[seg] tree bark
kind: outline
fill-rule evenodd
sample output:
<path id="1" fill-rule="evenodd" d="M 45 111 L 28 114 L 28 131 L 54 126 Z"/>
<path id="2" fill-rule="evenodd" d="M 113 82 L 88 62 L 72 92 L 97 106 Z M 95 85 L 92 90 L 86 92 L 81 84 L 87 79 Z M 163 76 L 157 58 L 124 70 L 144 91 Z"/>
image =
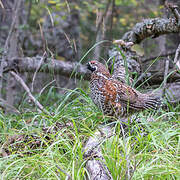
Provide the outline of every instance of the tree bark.
<path id="1" fill-rule="evenodd" d="M 18 40 L 19 32 L 18 34 L 19 18 L 19 11 L 21 4 L 22 0 L 16 1 L 18 0 L 14 1 L 12 16 L 12 21 L 9 33 L 5 43 L 5 52 L 7 56 L 8 61 L 11 61 L 11 57 L 16 56 L 18 56 Z M 12 76 L 8 74 L 7 83 L 7 85 L 6 90 L 7 88 L 6 95 L 6 99 L 8 104 L 12 106 L 14 104 L 14 100 L 16 92 L 15 87 L 16 89 L 16 84 L 13 77 Z M 11 111 L 12 110 L 7 108 L 7 111 Z"/>
<path id="2" fill-rule="evenodd" d="M 105 161 L 102 154 L 100 146 L 106 139 L 111 137 L 113 134 L 112 128 L 108 126 L 104 127 L 99 127 L 99 130 L 96 131 L 93 136 L 89 138 L 84 147 L 84 159 L 86 159 L 86 168 L 88 172 L 88 179 L 93 180 L 113 180 L 112 176 L 107 167 L 105 164 Z"/>
<path id="3" fill-rule="evenodd" d="M 180 27 L 176 21 L 175 19 L 157 18 L 153 19 L 146 19 L 142 22 L 136 24 L 132 30 L 126 33 L 125 34 L 122 39 L 126 41 L 132 42 L 136 44 L 138 44 L 143 40 L 149 37 L 153 37 L 154 38 L 164 34 L 175 33 L 176 33 L 180 32 Z"/>
<path id="4" fill-rule="evenodd" d="M 52 59 L 47 59 L 46 61 L 42 63 L 39 69 L 39 72 L 50 73 L 52 73 L 62 75 L 67 77 L 78 78 L 82 78 L 83 75 L 84 80 L 89 80 L 90 78 L 90 73 L 86 66 L 78 63 L 73 63 Z M 14 58 L 13 61 L 9 61 L 13 64 L 9 64 L 5 69 L 5 72 L 11 70 L 17 70 L 21 73 L 28 72 L 35 72 L 39 64 L 39 58 L 35 57 L 33 58 Z M 155 85 L 162 83 L 164 80 L 164 72 L 163 70 L 154 72 L 156 71 L 149 72 L 149 76 L 152 77 L 149 82 L 152 84 L 157 84 Z M 167 82 L 173 82 L 177 80 L 180 80 L 180 74 L 176 73 L 176 71 L 169 70 L 168 74 L 172 74 L 167 78 Z M 172 89 L 172 92 L 174 95 L 172 102 L 177 101 L 175 102 L 180 101 L 180 96 L 178 90 L 177 92 L 177 87 L 179 87 L 180 89 L 180 85 L 178 82 L 176 85 L 176 89 Z"/>
<path id="5" fill-rule="evenodd" d="M 79 63 L 73 62 L 67 62 L 59 60 L 49 58 L 45 60 L 41 65 L 38 72 L 52 73 L 61 75 L 69 77 L 79 78 L 83 75 L 85 80 L 86 78 L 86 80 L 90 78 L 90 73 L 87 69 L 86 65 L 83 65 Z M 39 60 L 43 57 L 31 57 L 33 58 L 27 57 L 23 58 L 19 57 L 15 58 L 13 58 L 13 61 L 4 68 L 4 71 L 7 72 L 10 70 L 17 70 L 20 72 L 35 72 L 37 68 L 39 65 Z"/>

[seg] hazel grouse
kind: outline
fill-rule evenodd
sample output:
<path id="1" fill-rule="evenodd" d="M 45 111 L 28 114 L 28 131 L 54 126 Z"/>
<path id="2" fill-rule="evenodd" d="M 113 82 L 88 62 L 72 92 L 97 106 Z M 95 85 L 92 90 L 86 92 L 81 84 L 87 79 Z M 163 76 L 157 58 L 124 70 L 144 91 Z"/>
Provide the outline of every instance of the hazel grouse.
<path id="1" fill-rule="evenodd" d="M 97 105 L 102 111 L 104 115 L 113 116 L 124 116 L 135 111 L 147 109 L 155 109 L 155 110 L 160 106 L 161 102 L 160 98 L 158 97 L 154 97 L 153 95 L 140 93 L 140 92 L 125 84 L 115 79 L 113 79 L 107 68 L 102 63 L 95 61 L 91 61 L 87 64 L 87 68 L 91 71 L 90 87 L 91 93 L 91 97 L 95 105 Z"/>

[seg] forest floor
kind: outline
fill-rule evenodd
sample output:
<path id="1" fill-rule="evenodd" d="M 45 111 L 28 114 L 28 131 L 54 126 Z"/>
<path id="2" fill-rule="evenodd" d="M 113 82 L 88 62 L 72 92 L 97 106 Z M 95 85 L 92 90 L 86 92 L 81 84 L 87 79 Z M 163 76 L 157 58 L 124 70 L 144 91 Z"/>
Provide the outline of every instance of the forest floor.
<path id="1" fill-rule="evenodd" d="M 48 95 L 39 99 L 45 106 L 48 111 L 53 115 L 47 115 L 37 111 L 37 109 L 30 107 L 26 104 L 22 104 L 19 107 L 22 113 L 19 115 L 6 115 L 1 112 L 0 119 L 0 179 L 66 179 L 68 174 L 74 179 L 86 179 L 87 171 L 85 166 L 87 159 L 83 158 L 83 147 L 89 137 L 93 135 L 96 129 L 99 125 L 105 126 L 114 123 L 114 135 L 106 139 L 100 144 L 105 162 L 114 179 L 125 179 L 127 174 L 127 168 L 130 168 L 130 172 L 131 179 L 180 179 L 180 103 L 175 106 L 168 104 L 166 109 L 162 109 L 157 112 L 148 111 L 139 113 L 138 117 L 141 121 L 140 123 L 135 121 L 133 124 L 129 124 L 126 133 L 126 137 L 121 136 L 120 120 L 115 120 L 111 123 L 108 117 L 104 117 L 91 100 L 87 93 L 81 89 L 77 89 L 68 92 L 65 96 L 61 96 L 51 93 L 51 97 Z M 53 98 L 55 103 L 50 104 L 49 98 Z M 127 164 L 127 155 L 129 161 Z"/>

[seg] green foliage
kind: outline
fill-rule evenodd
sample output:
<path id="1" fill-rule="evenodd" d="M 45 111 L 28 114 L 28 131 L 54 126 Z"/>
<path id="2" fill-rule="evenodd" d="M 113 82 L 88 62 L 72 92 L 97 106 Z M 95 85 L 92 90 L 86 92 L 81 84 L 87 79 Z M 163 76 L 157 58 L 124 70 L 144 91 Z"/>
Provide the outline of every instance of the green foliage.
<path id="1" fill-rule="evenodd" d="M 129 5 L 137 5 L 138 2 L 135 0 L 115 0 L 115 4 L 118 5 L 128 6 Z"/>
<path id="2" fill-rule="evenodd" d="M 92 102 L 87 92 L 80 88 L 69 90 L 67 94 L 63 96 L 56 93 L 56 89 L 53 85 L 46 94 L 35 96 L 52 114 L 51 116 L 39 112 L 28 103 L 24 97 L 19 107 L 22 113 L 21 115 L 6 115 L 1 112 L 0 117 L 0 175 L 1 179 L 66 179 L 66 172 L 74 179 L 85 179 L 86 169 L 85 167 L 86 159 L 83 159 L 83 147 L 89 137 L 93 136 L 97 126 L 101 124 L 105 125 L 111 123 L 108 117 L 104 117 L 102 114 Z M 157 113 L 147 112 L 140 113 L 138 117 L 141 119 L 141 123 L 134 122 L 133 124 L 129 124 L 127 137 L 123 137 L 119 121 L 114 119 L 115 129 L 115 135 L 105 140 L 101 145 L 102 152 L 107 166 L 112 174 L 114 179 L 127 179 L 127 169 L 130 168 L 132 179 L 178 179 L 180 176 L 179 150 L 180 142 L 180 127 L 179 122 L 180 118 L 179 114 L 180 108 L 180 103 L 175 107 L 167 103 L 168 106 L 166 111 L 161 110 Z M 36 33 L 39 26 L 44 20 L 44 14 L 51 16 L 52 11 L 62 11 L 69 12 L 73 9 L 78 9 L 81 17 L 81 38 L 83 43 L 83 47 L 88 47 L 94 44 L 96 17 L 97 10 L 105 10 L 108 1 L 102 1 L 98 0 L 92 1 L 89 0 L 75 3 L 68 3 L 68 1 L 56 0 L 49 0 L 46 5 L 43 1 L 33 0 L 29 25 L 25 25 L 19 26 L 19 29 L 26 30 L 29 28 Z M 114 38 L 118 38 L 138 21 L 146 17 L 155 17 L 159 12 L 152 6 L 147 13 L 147 8 L 139 8 L 145 1 L 127 0 L 115 0 L 116 11 L 113 20 L 114 26 L 110 34 Z M 94 47 L 108 41 L 101 41 L 92 46 L 79 61 L 84 63 L 84 60 Z M 126 57 L 121 53 L 124 58 L 124 62 L 126 69 L 126 77 L 128 83 L 129 75 L 127 72 L 127 66 Z M 54 26 L 60 23 L 53 17 Z M 26 1 L 27 6 L 31 1 Z M 147 121 L 154 118 L 153 122 Z M 151 65 L 158 60 L 157 58 Z M 67 18 L 64 15 L 63 19 Z M 145 132 L 146 135 L 141 135 Z"/>
<path id="3" fill-rule="evenodd" d="M 56 0 L 41 1 L 35 0 L 31 1 L 29 0 L 25 2 L 27 10 L 30 6 L 30 2 L 32 2 L 30 11 L 30 15 L 28 19 L 27 25 L 23 25 L 23 30 L 28 30 L 29 28 L 35 38 L 39 39 L 43 38 L 39 35 L 41 25 L 43 30 L 43 24 L 45 21 L 46 17 L 50 16 L 51 18 L 52 24 L 54 27 L 61 26 L 61 21 L 60 23 L 59 18 L 52 14 L 55 12 L 62 12 L 66 15 L 62 15 L 61 18 L 68 21 L 68 15 L 72 13 L 76 9 L 80 14 L 79 30 L 82 49 L 81 51 L 83 55 L 87 51 L 85 50 L 95 43 L 97 34 L 97 23 L 100 16 L 98 13 L 101 12 L 100 14 L 104 14 L 110 1 L 109 8 L 112 12 L 112 16 L 109 21 L 106 25 L 102 24 L 101 29 L 106 29 L 105 39 L 118 39 L 122 37 L 124 33 L 130 30 L 136 23 L 141 21 L 146 18 L 154 18 L 160 16 L 162 7 L 157 7 L 157 4 L 151 3 L 147 5 L 144 0 L 139 1 L 137 0 L 115 0 L 114 5 L 112 5 L 112 1 L 101 0 L 97 0 L 91 1 L 92 0 L 82 1 L 78 1 Z M 33 46 L 28 48 L 33 50 Z M 67 35 L 69 38 L 70 36 L 68 33 Z"/>
<path id="4" fill-rule="evenodd" d="M 103 117 L 101 113 L 93 103 L 85 90 L 78 88 L 70 91 L 63 97 L 59 97 L 51 90 L 48 92 L 49 96 L 45 95 L 48 99 L 40 97 L 43 104 L 45 104 L 52 99 L 58 101 L 54 104 L 49 104 L 49 108 L 53 115 L 49 116 L 42 113 L 32 112 L 31 108 L 21 115 L 11 115 L 7 116 L 3 114 L 0 115 L 0 142 L 1 150 L 5 150 L 3 155 L 1 151 L 0 164 L 0 175 L 2 179 L 65 179 L 67 175 L 63 172 L 70 174 L 73 179 L 84 179 L 86 172 L 85 165 L 86 161 L 83 157 L 83 147 L 88 138 L 93 135 L 98 125 L 103 124 L 110 124 L 108 117 Z M 115 135 L 103 141 L 101 147 L 105 161 L 114 179 L 124 179 L 128 177 L 126 175 L 128 166 L 131 171 L 132 179 L 176 179 L 180 176 L 178 155 L 179 153 L 180 135 L 179 116 L 180 104 L 175 107 L 169 105 L 169 110 L 164 111 L 162 110 L 155 114 L 151 112 L 146 112 L 140 113 L 138 117 L 141 119 L 141 123 L 134 122 L 130 126 L 128 136 L 124 137 L 122 135 L 119 121 L 114 121 L 116 129 Z M 154 118 L 153 122 L 147 121 Z M 145 132 L 146 136 L 141 134 Z"/>

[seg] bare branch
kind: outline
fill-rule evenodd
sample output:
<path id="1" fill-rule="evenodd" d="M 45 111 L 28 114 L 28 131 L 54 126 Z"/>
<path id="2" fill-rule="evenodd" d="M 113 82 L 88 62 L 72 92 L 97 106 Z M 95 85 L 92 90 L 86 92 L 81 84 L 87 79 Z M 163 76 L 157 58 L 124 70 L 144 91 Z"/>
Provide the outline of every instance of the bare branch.
<path id="1" fill-rule="evenodd" d="M 174 64 L 176 64 L 180 70 L 180 43 L 176 51 L 174 60 Z"/>
<path id="2" fill-rule="evenodd" d="M 7 108 L 11 110 L 11 112 L 17 113 L 20 114 L 20 113 L 15 107 L 11 105 L 5 100 L 1 98 L 0 99 L 0 107 L 4 108 L 2 109 L 7 109 Z"/>
<path id="3" fill-rule="evenodd" d="M 177 23 L 175 19 L 174 19 L 156 18 L 154 19 L 146 19 L 142 22 L 136 24 L 132 30 L 124 34 L 123 38 L 122 39 L 129 42 L 133 42 L 135 44 L 141 43 L 140 42 L 148 37 L 152 37 L 154 38 L 164 34 L 175 33 L 176 33 L 180 32 L 180 27 Z"/>
<path id="4" fill-rule="evenodd" d="M 103 19 L 106 15 L 108 11 L 109 7 L 111 3 L 111 0 L 108 0 L 108 4 L 107 2 L 105 10 L 103 14 L 98 22 L 97 26 L 96 30 L 97 28 L 96 32 L 96 36 L 97 35 L 103 22 Z"/>
<path id="5" fill-rule="evenodd" d="M 157 56 L 153 56 L 148 58 L 144 58 L 143 57 L 142 62 L 145 63 L 149 61 L 154 60 L 161 57 L 165 57 L 173 55 L 177 52 L 175 51 L 168 51 L 170 52 L 166 51 L 168 52 L 160 54 Z"/>
<path id="6" fill-rule="evenodd" d="M 47 61 L 47 62 L 42 63 L 40 67 L 41 69 L 38 71 L 50 73 L 59 74 L 70 77 L 71 76 L 78 78 L 79 78 L 82 76 L 84 76 L 84 80 L 85 78 L 86 80 L 90 78 L 90 72 L 88 71 L 86 66 L 79 63 L 73 62 L 68 62 L 52 59 L 48 58 Z M 35 72 L 38 66 L 39 66 L 39 62 L 41 58 L 42 57 L 34 57 L 30 58 L 28 57 L 24 58 L 18 57 L 17 58 L 13 58 L 13 59 L 15 63 L 11 64 L 10 64 L 3 70 L 6 72 L 15 68 L 14 66 L 21 72 Z"/>
<path id="7" fill-rule="evenodd" d="M 46 53 L 45 51 L 39 62 L 39 65 L 38 65 L 33 77 L 32 82 L 31 90 L 33 93 L 34 89 L 33 87 L 34 83 L 37 73 L 41 66 L 43 61 L 44 61 L 44 57 L 46 54 Z"/>
<path id="8" fill-rule="evenodd" d="M 180 32 L 180 14 L 178 13 L 177 6 L 173 5 L 169 3 L 167 4 L 166 2 L 166 7 L 167 7 L 171 10 L 175 17 L 174 19 L 161 18 L 147 19 L 146 19 L 142 22 L 136 24 L 130 32 L 125 33 L 122 39 L 129 42 L 133 42 L 135 44 L 140 42 L 148 37 L 152 37 L 154 38 L 164 34 L 175 33 L 176 33 Z"/>
<path id="9" fill-rule="evenodd" d="M 165 95 L 167 82 L 167 77 L 169 69 L 169 56 L 166 60 L 165 64 L 164 77 L 163 85 L 162 92 L 162 97 Z"/>
<path id="10" fill-rule="evenodd" d="M 23 80 L 19 75 L 12 71 L 10 71 L 10 73 L 22 86 L 27 93 L 30 98 L 38 108 L 39 109 L 46 114 L 50 115 L 50 113 L 45 109 L 44 108 L 39 102 L 36 98 L 35 100 L 35 98 L 30 91 L 30 90 Z"/>
<path id="11" fill-rule="evenodd" d="M 99 127 L 97 131 L 95 132 L 94 136 L 89 138 L 84 147 L 84 158 L 87 159 L 86 166 L 86 168 L 89 174 L 88 174 L 90 179 L 103 180 L 111 180 L 113 179 L 107 167 L 104 163 L 104 159 L 101 151 L 100 146 L 106 139 L 110 138 L 113 134 L 113 130 L 111 127 L 107 126 L 108 127 Z M 107 135 L 104 137 L 102 137 L 102 135 Z M 99 130 L 100 128 L 100 132 Z"/>
<path id="12" fill-rule="evenodd" d="M 62 75 L 68 77 L 76 78 L 79 79 L 83 77 L 84 80 L 89 80 L 90 78 L 90 73 L 86 66 L 82 64 L 73 62 L 68 62 L 52 59 L 47 59 L 47 62 L 43 62 L 39 70 L 41 72 L 48 73 L 52 73 Z M 7 72 L 11 70 L 17 70 L 20 72 L 35 72 L 39 64 L 40 58 L 42 57 L 31 57 L 33 58 L 25 57 L 26 58 L 16 57 L 18 58 L 13 58 L 13 59 L 10 64 L 9 64 L 4 68 L 4 72 Z M 150 73 L 152 77 L 150 78 L 153 83 L 154 84 L 158 84 L 163 81 L 164 77 L 164 73 L 160 72 L 161 71 L 153 72 L 149 71 L 149 75 Z M 168 76 L 168 81 L 171 80 L 176 80 L 180 79 L 180 75 L 177 73 L 173 73 L 169 78 Z"/>
<path id="13" fill-rule="evenodd" d="M 67 180 L 71 180 L 72 179 L 70 175 L 64 170 L 60 167 L 61 166 L 56 165 L 57 168 L 67 176 Z"/>
<path id="14" fill-rule="evenodd" d="M 174 15 L 178 24 L 179 27 L 180 25 L 180 13 L 178 11 L 178 6 L 172 3 L 168 3 L 167 0 L 165 3 L 165 7 L 170 9 Z"/>

